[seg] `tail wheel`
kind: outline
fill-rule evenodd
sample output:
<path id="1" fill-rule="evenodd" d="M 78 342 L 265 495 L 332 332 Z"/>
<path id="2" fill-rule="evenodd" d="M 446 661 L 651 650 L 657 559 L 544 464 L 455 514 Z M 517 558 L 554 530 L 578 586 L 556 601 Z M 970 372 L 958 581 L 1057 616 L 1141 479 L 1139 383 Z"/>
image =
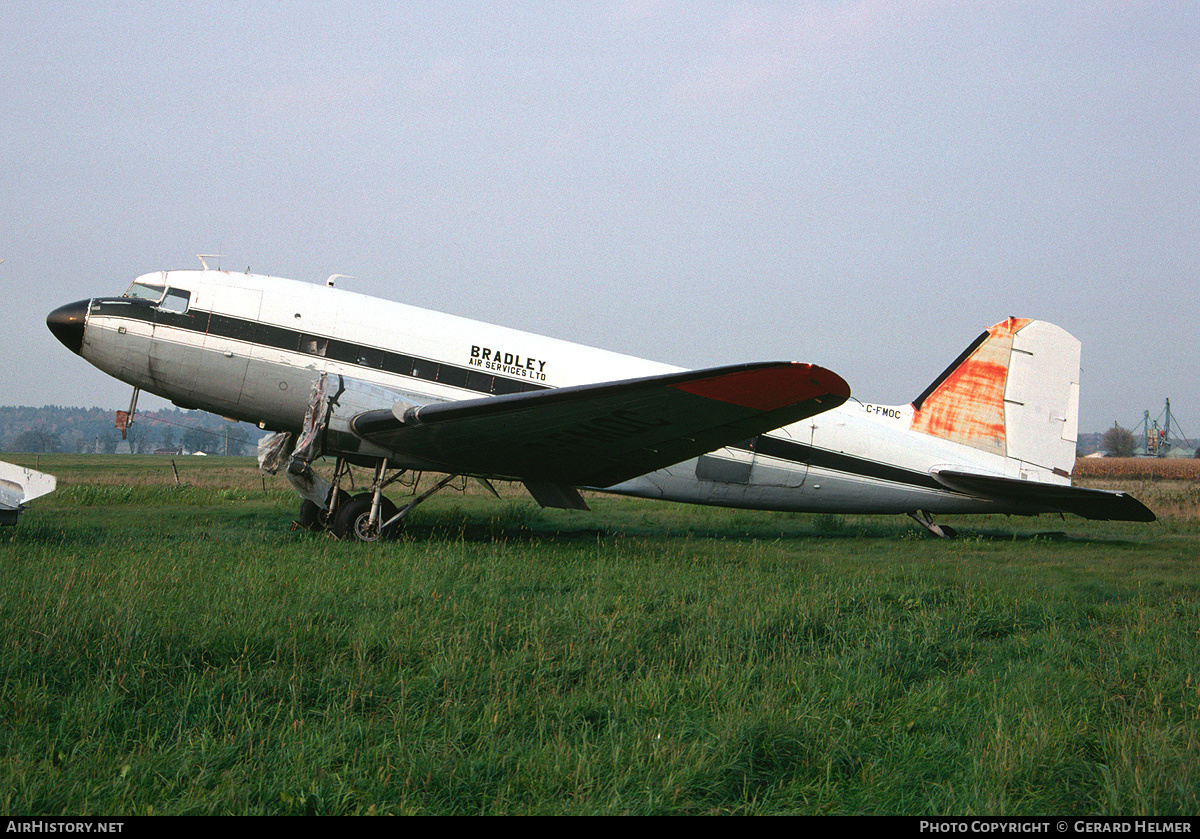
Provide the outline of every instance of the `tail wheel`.
<path id="1" fill-rule="evenodd" d="M 368 492 L 356 496 L 339 505 L 334 517 L 333 530 L 339 539 L 366 542 L 375 542 L 390 535 L 391 529 L 381 526 L 397 513 L 397 507 L 385 497 L 380 498 L 379 520 L 373 526 L 370 521 L 370 515 L 373 499 L 372 493 Z"/>

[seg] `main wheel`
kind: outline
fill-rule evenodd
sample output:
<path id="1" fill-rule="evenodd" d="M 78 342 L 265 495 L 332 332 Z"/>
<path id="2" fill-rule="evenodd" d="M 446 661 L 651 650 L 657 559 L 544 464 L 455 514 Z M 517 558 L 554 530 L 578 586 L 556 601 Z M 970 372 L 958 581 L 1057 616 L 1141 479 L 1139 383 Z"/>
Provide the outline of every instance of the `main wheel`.
<path id="1" fill-rule="evenodd" d="M 385 497 L 381 497 L 378 522 L 373 526 L 370 522 L 370 515 L 373 498 L 372 493 L 368 492 L 353 497 L 339 506 L 334 518 L 333 529 L 339 539 L 366 542 L 373 542 L 390 535 L 391 528 L 380 527 L 397 513 L 397 507 Z"/>

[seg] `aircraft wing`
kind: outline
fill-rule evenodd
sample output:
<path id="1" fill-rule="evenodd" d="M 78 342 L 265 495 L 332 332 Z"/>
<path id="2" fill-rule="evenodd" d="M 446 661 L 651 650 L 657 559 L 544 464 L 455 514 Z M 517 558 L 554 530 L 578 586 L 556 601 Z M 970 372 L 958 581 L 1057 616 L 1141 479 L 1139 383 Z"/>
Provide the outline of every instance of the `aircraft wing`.
<path id="1" fill-rule="evenodd" d="M 970 494 L 1016 502 L 1030 507 L 1030 512 L 1055 511 L 1074 514 L 1091 520 L 1104 520 L 1150 522 L 1156 520 L 1155 514 L 1139 501 L 1126 493 L 1057 484 L 1052 484 L 949 470 L 936 470 L 934 478 L 949 488 Z"/>
<path id="2" fill-rule="evenodd" d="M 849 397 L 849 386 L 838 375 L 816 365 L 772 362 L 667 374 L 658 376 L 419 406 L 398 403 L 390 409 L 365 411 L 349 423 L 358 436 L 437 471 L 524 481 L 529 485 L 607 487 L 839 406 Z"/>

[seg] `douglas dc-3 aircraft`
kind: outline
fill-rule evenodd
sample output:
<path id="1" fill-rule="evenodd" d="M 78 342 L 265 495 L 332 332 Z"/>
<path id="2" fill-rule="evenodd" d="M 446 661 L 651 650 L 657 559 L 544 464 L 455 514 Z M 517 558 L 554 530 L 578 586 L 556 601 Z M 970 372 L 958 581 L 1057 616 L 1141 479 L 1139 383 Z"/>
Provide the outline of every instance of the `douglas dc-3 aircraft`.
<path id="1" fill-rule="evenodd" d="M 888 406 L 857 401 L 841 377 L 816 365 L 780 362 L 688 370 L 352 293 L 331 286 L 215 270 L 164 271 L 139 276 L 122 296 L 94 298 L 59 307 L 46 320 L 59 341 L 99 369 L 134 386 L 189 408 L 199 408 L 278 432 L 260 457 L 265 469 L 282 467 L 303 498 L 301 522 L 369 542 L 387 533 L 417 504 L 457 476 L 520 481 L 542 506 L 587 509 L 578 488 L 711 505 L 802 512 L 907 513 L 938 536 L 953 532 L 933 522 L 932 513 L 1071 513 L 1093 519 L 1152 521 L 1155 514 L 1128 494 L 1073 487 L 1070 478 L 1075 456 L 1080 343 L 1050 323 L 1010 317 L 985 331 L 912 404 Z M 382 491 L 409 469 L 445 473 L 447 477 L 398 511 Z M 371 489 L 353 497 L 340 487 L 351 464 L 374 467 Z M 323 455 L 336 458 L 332 482 L 313 472 L 312 462 Z"/>

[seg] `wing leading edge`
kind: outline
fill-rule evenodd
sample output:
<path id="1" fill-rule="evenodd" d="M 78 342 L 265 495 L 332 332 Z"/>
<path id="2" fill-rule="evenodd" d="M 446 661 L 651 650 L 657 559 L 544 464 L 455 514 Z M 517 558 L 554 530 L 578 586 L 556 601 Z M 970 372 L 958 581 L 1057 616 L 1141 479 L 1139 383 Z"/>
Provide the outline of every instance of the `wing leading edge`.
<path id="1" fill-rule="evenodd" d="M 785 362 L 770 362 L 683 372 L 652 377 L 418 406 L 399 404 L 390 409 L 366 411 L 350 421 L 354 432 L 368 441 L 446 472 L 574 486 L 609 486 L 685 460 L 836 407 L 849 398 L 850 388 L 838 374 L 814 365 Z"/>

